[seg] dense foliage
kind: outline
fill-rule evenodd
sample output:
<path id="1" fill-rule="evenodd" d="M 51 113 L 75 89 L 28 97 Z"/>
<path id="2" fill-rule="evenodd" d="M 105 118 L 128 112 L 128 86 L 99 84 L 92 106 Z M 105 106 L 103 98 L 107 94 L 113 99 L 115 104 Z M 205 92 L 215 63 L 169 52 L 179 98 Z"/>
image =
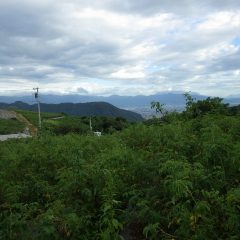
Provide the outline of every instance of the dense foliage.
<path id="1" fill-rule="evenodd" d="M 49 131 L 54 134 L 59 135 L 70 133 L 76 133 L 84 135 L 89 134 L 91 134 L 90 127 L 90 117 L 79 117 L 65 116 L 64 118 L 57 120 L 48 120 L 44 121 L 44 130 Z M 120 117 L 115 118 L 107 117 L 91 117 L 91 122 L 92 130 L 95 131 L 101 131 L 103 134 L 107 134 L 112 133 L 116 131 L 120 131 L 135 123 L 131 123 Z"/>
<path id="2" fill-rule="evenodd" d="M 220 111 L 215 111 L 211 108 L 203 113 L 195 114 L 196 105 L 189 104 L 184 113 L 180 114 L 167 114 L 163 120 L 146 125 L 142 124 L 132 125 L 120 132 L 100 137 L 72 134 L 61 136 L 42 135 L 37 139 L 18 140 L 1 143 L 0 150 L 0 239 L 127 239 L 222 239 L 239 240 L 240 231 L 240 116 L 230 116 L 220 107 Z"/>

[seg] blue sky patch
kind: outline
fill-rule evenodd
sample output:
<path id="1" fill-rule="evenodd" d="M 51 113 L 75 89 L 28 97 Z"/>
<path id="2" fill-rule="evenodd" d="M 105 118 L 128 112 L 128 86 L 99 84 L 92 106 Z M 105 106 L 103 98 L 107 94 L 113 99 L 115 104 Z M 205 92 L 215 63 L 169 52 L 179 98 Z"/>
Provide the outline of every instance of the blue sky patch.
<path id="1" fill-rule="evenodd" d="M 238 37 L 237 37 L 231 42 L 235 45 L 240 46 L 240 36 Z"/>

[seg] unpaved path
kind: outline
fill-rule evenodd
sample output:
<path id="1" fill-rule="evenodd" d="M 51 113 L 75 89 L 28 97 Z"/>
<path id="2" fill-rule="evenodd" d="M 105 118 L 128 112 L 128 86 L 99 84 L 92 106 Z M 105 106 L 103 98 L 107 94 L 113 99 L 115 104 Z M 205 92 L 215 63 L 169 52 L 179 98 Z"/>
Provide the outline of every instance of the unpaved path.
<path id="1" fill-rule="evenodd" d="M 5 141 L 9 139 L 12 139 L 25 138 L 31 137 L 31 135 L 23 133 L 18 133 L 16 134 L 1 135 L 0 136 L 0 141 Z"/>
<path id="2" fill-rule="evenodd" d="M 65 116 L 61 116 L 57 117 L 49 118 L 51 120 L 56 120 L 65 118 Z"/>
<path id="3" fill-rule="evenodd" d="M 36 135 L 37 137 L 37 128 L 32 124 L 21 114 L 16 112 L 15 115 L 16 113 L 16 118 L 21 122 L 25 124 L 29 130 L 31 136 L 35 137 Z"/>

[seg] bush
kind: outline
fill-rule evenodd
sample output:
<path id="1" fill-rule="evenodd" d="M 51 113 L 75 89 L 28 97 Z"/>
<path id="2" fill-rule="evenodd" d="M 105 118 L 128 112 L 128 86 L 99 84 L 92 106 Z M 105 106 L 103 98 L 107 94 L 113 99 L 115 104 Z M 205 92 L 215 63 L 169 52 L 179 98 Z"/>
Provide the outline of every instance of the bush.
<path id="1" fill-rule="evenodd" d="M 55 136 L 43 134 L 37 139 L 30 139 L 16 140 L 0 143 L 0 239 L 7 239 L 155 239 L 238 239 L 240 235 L 240 221 L 239 206 L 240 143 L 239 134 L 240 118 L 236 116 L 231 116 L 210 112 L 197 117 L 179 118 L 173 119 L 160 125 L 152 125 L 138 124 L 132 125 L 122 131 L 100 137 L 75 134 L 70 134 Z M 121 118 L 117 122 L 124 122 Z"/>

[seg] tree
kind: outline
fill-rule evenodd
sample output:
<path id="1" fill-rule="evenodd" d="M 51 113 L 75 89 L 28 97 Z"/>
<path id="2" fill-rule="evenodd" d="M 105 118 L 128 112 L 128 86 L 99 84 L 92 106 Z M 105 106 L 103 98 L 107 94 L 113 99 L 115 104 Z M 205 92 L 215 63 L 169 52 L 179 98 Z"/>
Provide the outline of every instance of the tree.
<path id="1" fill-rule="evenodd" d="M 186 109 L 187 109 L 191 108 L 195 100 L 195 98 L 193 98 L 190 94 L 190 92 L 187 92 L 183 94 L 185 98 L 186 104 Z"/>
<path id="2" fill-rule="evenodd" d="M 155 109 L 156 113 L 158 114 L 159 113 L 163 115 L 167 112 L 166 111 L 164 108 L 165 104 L 161 104 L 160 102 L 152 101 L 151 104 L 151 109 Z"/>
<path id="3" fill-rule="evenodd" d="M 189 93 L 185 93 L 184 95 L 186 100 L 186 111 L 183 113 L 187 116 L 191 118 L 193 118 L 204 115 L 209 113 L 214 114 L 226 114 L 228 110 L 228 104 L 226 104 L 222 103 L 223 99 L 218 97 L 208 97 L 204 100 L 202 100 L 194 101 L 197 100 L 193 98 Z"/>

